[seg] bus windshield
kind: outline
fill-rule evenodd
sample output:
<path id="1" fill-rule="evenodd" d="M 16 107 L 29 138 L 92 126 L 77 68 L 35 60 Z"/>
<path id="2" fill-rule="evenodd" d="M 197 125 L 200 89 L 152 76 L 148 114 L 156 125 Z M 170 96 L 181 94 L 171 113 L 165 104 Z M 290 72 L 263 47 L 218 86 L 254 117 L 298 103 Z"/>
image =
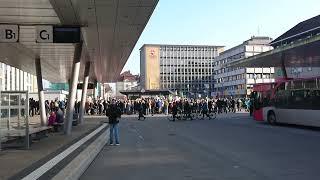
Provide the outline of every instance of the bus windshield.
<path id="1" fill-rule="evenodd" d="M 259 108 L 270 106 L 272 95 L 273 94 L 272 91 L 274 87 L 274 84 L 259 84 L 254 87 L 254 91 L 252 92 L 251 97 L 253 99 L 253 103 L 254 109 L 261 109 Z"/>

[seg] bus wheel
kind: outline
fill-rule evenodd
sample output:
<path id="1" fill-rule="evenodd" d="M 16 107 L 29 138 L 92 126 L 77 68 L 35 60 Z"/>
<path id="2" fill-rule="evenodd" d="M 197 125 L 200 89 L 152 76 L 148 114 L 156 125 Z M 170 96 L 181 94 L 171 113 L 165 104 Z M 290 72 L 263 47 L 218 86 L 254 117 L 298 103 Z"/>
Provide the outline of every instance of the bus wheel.
<path id="1" fill-rule="evenodd" d="M 272 125 L 276 125 L 277 123 L 275 113 L 272 111 L 268 113 L 268 117 L 267 118 L 268 122 Z"/>

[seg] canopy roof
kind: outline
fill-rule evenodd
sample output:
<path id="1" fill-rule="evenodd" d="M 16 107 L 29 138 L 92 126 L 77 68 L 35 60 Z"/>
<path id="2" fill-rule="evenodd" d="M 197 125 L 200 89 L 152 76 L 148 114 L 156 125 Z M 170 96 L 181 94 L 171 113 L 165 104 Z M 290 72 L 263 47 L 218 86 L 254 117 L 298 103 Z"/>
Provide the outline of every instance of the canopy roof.
<path id="1" fill-rule="evenodd" d="M 0 3 L 0 24 L 16 24 L 20 25 L 19 43 L 0 43 L 0 61 L 35 75 L 35 66 L 34 60 L 36 56 L 40 56 L 42 69 L 43 78 L 52 82 L 67 82 L 70 77 L 74 53 L 74 44 L 68 43 L 64 44 L 50 43 L 36 43 L 36 26 L 41 24 L 46 25 L 81 26 L 81 35 L 84 43 L 81 58 L 82 66 L 86 60 L 92 62 L 90 74 L 91 81 L 95 80 L 102 82 L 113 81 L 117 79 L 121 71 L 141 34 L 154 10 L 159 0 L 2 0 Z M 85 67 L 81 66 L 80 74 L 82 75 Z"/>
<path id="2" fill-rule="evenodd" d="M 250 67 L 281 67 L 282 61 L 286 67 L 313 67 L 317 66 L 320 67 L 320 34 L 288 45 L 282 46 L 273 50 L 254 56 L 236 61 L 237 62 L 231 62 L 226 66 Z"/>
<path id="3" fill-rule="evenodd" d="M 319 15 L 304 21 L 302 22 L 301 22 L 283 34 L 271 42 L 270 44 L 275 47 L 292 42 L 305 37 L 309 35 L 315 35 L 320 33 L 320 15 Z"/>

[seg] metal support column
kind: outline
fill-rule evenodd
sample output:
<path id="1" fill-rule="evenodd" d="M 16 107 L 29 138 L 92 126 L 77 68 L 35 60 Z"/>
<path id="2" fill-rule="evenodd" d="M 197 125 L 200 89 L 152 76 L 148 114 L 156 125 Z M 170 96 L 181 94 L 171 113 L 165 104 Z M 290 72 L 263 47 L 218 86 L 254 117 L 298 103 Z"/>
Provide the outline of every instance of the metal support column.
<path id="1" fill-rule="evenodd" d="M 85 65 L 84 78 L 82 92 L 81 103 L 79 115 L 79 122 L 80 124 L 83 123 L 83 118 L 85 111 L 85 106 L 87 93 L 87 89 L 89 80 L 90 62 L 88 60 Z"/>
<path id="2" fill-rule="evenodd" d="M 41 66 L 40 57 L 36 57 L 35 60 L 36 73 L 37 81 L 38 91 L 39 101 L 40 115 L 41 125 L 43 126 L 47 124 L 47 120 L 45 108 L 45 104 L 43 88 L 42 77 Z"/>
<path id="3" fill-rule="evenodd" d="M 76 93 L 78 81 L 80 66 L 80 62 L 82 50 L 82 42 L 75 44 L 74 59 L 72 69 L 71 79 L 69 86 L 69 93 L 67 107 L 66 117 L 66 121 L 64 124 L 64 133 L 68 135 L 71 134 L 72 125 L 74 109 L 75 103 Z"/>

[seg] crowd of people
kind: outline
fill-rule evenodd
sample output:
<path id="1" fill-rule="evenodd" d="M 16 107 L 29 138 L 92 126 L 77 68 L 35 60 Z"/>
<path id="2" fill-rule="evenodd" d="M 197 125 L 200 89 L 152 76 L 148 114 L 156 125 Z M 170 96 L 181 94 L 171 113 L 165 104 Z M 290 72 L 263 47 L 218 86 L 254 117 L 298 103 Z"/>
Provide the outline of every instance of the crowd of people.
<path id="1" fill-rule="evenodd" d="M 121 109 L 122 114 L 139 114 L 146 115 L 163 114 L 167 114 L 171 113 L 175 105 L 180 110 L 189 109 L 192 111 L 198 111 L 202 109 L 208 109 L 209 113 L 213 111 L 219 114 L 221 113 L 225 113 L 241 111 L 246 111 L 250 112 L 252 101 L 248 98 L 216 98 L 208 99 L 210 98 L 202 99 L 192 99 L 178 98 L 169 100 L 168 98 L 141 98 L 134 100 L 117 100 L 116 102 L 117 106 Z M 111 101 L 103 100 L 94 100 L 91 102 L 86 102 L 85 107 L 85 111 L 87 115 L 104 115 L 107 108 Z"/>
<path id="2" fill-rule="evenodd" d="M 252 112 L 252 101 L 248 98 L 212 98 L 198 99 L 176 98 L 172 99 L 161 97 L 163 98 L 154 98 L 139 98 L 135 100 L 118 100 L 115 102 L 117 106 L 120 110 L 121 114 L 125 114 L 129 115 L 134 114 L 138 114 L 139 119 L 141 118 L 145 118 L 145 115 L 164 114 L 172 114 L 174 115 L 180 112 L 188 113 L 195 112 L 206 112 L 211 113 L 213 112 L 218 114 L 225 113 L 234 113 L 238 111 L 245 111 Z M 52 101 L 45 100 L 45 108 L 48 118 L 50 124 L 55 123 L 53 122 L 63 123 L 65 111 L 66 111 L 67 101 L 61 100 L 50 100 Z M 85 102 L 85 115 L 106 115 L 108 107 L 111 105 L 111 101 L 103 100 L 94 100 Z M 31 98 L 29 100 L 29 116 L 33 116 L 40 113 L 39 102 Z M 80 110 L 80 102 L 75 102 L 75 108 L 74 110 L 75 114 L 79 114 Z"/>

